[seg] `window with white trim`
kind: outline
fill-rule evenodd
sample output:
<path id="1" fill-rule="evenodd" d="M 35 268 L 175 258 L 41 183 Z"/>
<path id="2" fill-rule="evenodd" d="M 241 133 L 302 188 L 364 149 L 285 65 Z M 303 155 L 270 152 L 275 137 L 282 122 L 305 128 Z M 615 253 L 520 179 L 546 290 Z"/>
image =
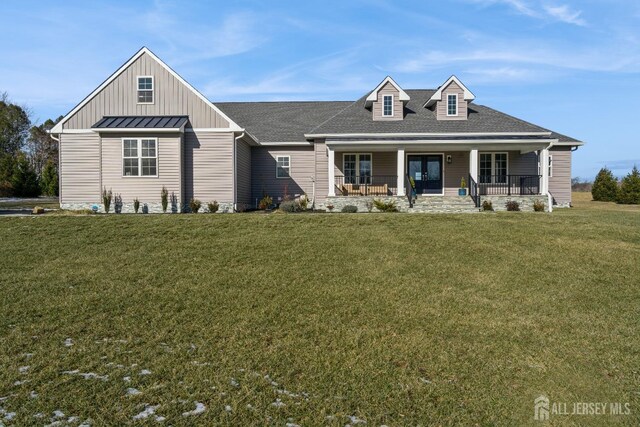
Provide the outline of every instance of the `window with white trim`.
<path id="1" fill-rule="evenodd" d="M 290 178 L 290 156 L 286 156 L 277 156 L 276 161 L 277 161 L 276 168 L 276 178 Z"/>
<path id="2" fill-rule="evenodd" d="M 384 95 L 383 98 L 383 116 L 387 117 L 392 116 L 393 116 L 393 95 Z"/>
<path id="3" fill-rule="evenodd" d="M 125 138 L 122 143 L 123 145 L 123 176 L 142 176 L 153 177 L 157 176 L 157 140 L 154 138 Z"/>
<path id="4" fill-rule="evenodd" d="M 552 177 L 553 175 L 553 170 L 552 163 L 553 157 L 554 156 L 550 155 L 548 157 L 548 177 Z"/>
<path id="5" fill-rule="evenodd" d="M 498 153 L 480 153 L 479 158 L 479 183 L 507 183 L 508 167 L 508 153 L 504 152 Z"/>
<path id="6" fill-rule="evenodd" d="M 343 164 L 344 182 L 347 184 L 371 184 L 372 168 L 372 156 L 370 153 L 354 154 L 343 154 Z"/>
<path id="7" fill-rule="evenodd" d="M 447 97 L 447 115 L 450 116 L 457 116 L 458 112 L 458 95 L 456 94 L 448 94 Z"/>
<path id="8" fill-rule="evenodd" d="M 137 102 L 140 104 L 152 104 L 154 101 L 153 90 L 154 92 L 154 81 L 153 76 L 137 76 Z"/>

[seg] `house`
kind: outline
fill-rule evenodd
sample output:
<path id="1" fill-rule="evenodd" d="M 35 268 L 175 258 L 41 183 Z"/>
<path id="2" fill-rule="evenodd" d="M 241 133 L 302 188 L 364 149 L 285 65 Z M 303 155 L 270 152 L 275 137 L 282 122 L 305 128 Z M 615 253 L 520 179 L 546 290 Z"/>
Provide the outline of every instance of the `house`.
<path id="1" fill-rule="evenodd" d="M 50 132 L 60 143 L 60 201 L 62 208 L 75 209 L 101 205 L 101 189 L 109 189 L 122 196 L 125 211 L 130 211 L 135 197 L 152 212 L 161 210 L 160 192 L 164 186 L 173 196 L 176 211 L 195 197 L 204 203 L 217 200 L 223 213 L 253 208 L 264 195 L 270 195 L 276 203 L 286 196 L 310 198 L 317 208 L 355 204 L 362 209 L 373 198 L 396 201 L 402 211 L 477 211 L 482 200 L 491 200 L 495 208 L 504 208 L 505 200 L 515 200 L 528 209 L 535 200 L 541 200 L 550 211 L 552 206 L 569 206 L 571 202 L 571 153 L 584 143 L 475 103 L 475 95 L 454 75 L 436 89 L 405 90 L 389 76 L 357 101 L 315 102 L 228 102 L 212 103 L 149 50 L 142 48 L 62 119 Z M 467 196 L 458 196 L 462 179 Z"/>

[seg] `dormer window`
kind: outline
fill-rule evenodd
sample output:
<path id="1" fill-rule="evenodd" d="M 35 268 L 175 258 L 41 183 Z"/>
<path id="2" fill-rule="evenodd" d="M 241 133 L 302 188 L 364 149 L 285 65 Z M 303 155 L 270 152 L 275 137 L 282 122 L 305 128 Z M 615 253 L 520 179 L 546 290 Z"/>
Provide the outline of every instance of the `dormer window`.
<path id="1" fill-rule="evenodd" d="M 457 116 L 458 112 L 458 98 L 457 94 L 448 94 L 447 97 L 447 116 Z"/>
<path id="2" fill-rule="evenodd" d="M 154 104 L 154 98 L 153 94 L 154 90 L 154 83 L 153 76 L 137 76 L 137 100 L 138 104 Z"/>
<path id="3" fill-rule="evenodd" d="M 383 100 L 383 116 L 385 117 L 389 117 L 393 116 L 393 95 L 384 95 Z"/>

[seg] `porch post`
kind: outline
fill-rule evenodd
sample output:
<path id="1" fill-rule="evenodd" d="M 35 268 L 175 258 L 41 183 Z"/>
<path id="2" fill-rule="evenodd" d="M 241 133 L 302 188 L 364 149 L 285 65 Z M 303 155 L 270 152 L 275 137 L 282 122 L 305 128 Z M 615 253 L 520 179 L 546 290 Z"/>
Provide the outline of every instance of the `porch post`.
<path id="1" fill-rule="evenodd" d="M 335 153 L 333 148 L 327 146 L 328 154 L 328 196 L 330 197 L 335 196 Z"/>
<path id="2" fill-rule="evenodd" d="M 478 182 L 478 149 L 472 149 L 470 150 L 469 161 L 469 173 L 476 183 Z"/>
<path id="3" fill-rule="evenodd" d="M 405 195 L 405 185 L 404 187 L 405 179 L 405 151 L 404 147 L 397 148 L 397 196 L 401 196 Z"/>
<path id="4" fill-rule="evenodd" d="M 541 150 L 539 159 L 541 170 L 541 187 L 540 191 L 542 195 L 548 194 L 549 188 L 549 179 L 548 175 L 549 167 L 549 150 L 550 149 L 546 148 Z"/>

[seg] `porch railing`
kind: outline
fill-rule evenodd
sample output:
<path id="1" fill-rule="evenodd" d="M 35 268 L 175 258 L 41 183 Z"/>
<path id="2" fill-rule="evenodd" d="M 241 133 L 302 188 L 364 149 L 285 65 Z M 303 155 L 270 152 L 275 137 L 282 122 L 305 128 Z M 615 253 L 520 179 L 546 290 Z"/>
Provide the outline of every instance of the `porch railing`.
<path id="1" fill-rule="evenodd" d="M 478 185 L 479 195 L 535 195 L 540 194 L 540 187 L 541 175 L 480 175 Z"/>
<path id="2" fill-rule="evenodd" d="M 471 174 L 469 174 L 468 181 L 469 190 L 469 194 L 472 199 L 474 202 L 476 207 L 480 208 L 480 195 L 478 189 L 478 185 L 474 179 L 473 178 Z"/>
<path id="3" fill-rule="evenodd" d="M 357 175 L 353 176 L 339 176 L 335 177 L 335 181 L 336 195 L 347 196 L 393 196 L 397 195 L 397 176 L 393 175 Z"/>

